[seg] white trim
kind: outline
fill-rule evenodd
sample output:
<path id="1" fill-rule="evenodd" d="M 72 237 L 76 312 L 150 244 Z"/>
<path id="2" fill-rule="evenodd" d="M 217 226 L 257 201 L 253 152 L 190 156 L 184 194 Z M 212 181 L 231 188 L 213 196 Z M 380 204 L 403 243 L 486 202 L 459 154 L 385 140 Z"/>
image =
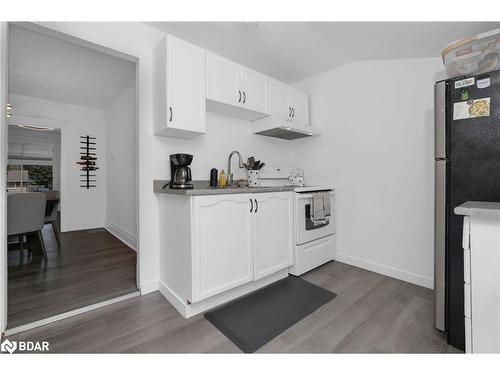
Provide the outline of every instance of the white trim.
<path id="1" fill-rule="evenodd" d="M 7 323 L 7 242 L 7 227 L 6 222 L 7 214 L 6 203 L 7 205 L 6 190 L 7 190 L 6 171 L 8 149 L 7 142 L 7 134 L 8 130 L 5 111 L 7 102 L 8 91 L 8 76 L 7 72 L 8 58 L 8 37 L 9 25 L 5 22 L 0 22 L 0 116 L 0 334 L 5 331 Z"/>
<path id="2" fill-rule="evenodd" d="M 141 284 L 140 287 L 141 295 L 143 295 L 151 293 L 157 291 L 159 288 L 158 281 L 156 280 L 152 280 L 154 281 L 149 281 Z"/>
<path id="3" fill-rule="evenodd" d="M 288 276 L 288 269 L 284 269 L 280 271 L 268 276 L 255 281 L 250 282 L 222 293 L 218 294 L 195 303 L 187 303 L 187 301 L 183 300 L 176 294 L 165 284 L 161 281 L 159 281 L 159 291 L 178 311 L 184 318 L 189 318 L 196 315 L 254 291 Z"/>
<path id="4" fill-rule="evenodd" d="M 118 239 L 137 252 L 136 238 L 133 234 L 117 225 L 108 221 L 106 221 L 105 225 L 105 229 Z"/>
<path id="5" fill-rule="evenodd" d="M 125 295 L 87 306 L 64 313 L 23 325 L 9 329 L 5 330 L 5 336 L 9 336 L 55 322 L 88 312 L 119 302 L 135 297 L 140 296 L 140 292 L 138 290 L 137 292 L 129 293 Z"/>
<path id="6" fill-rule="evenodd" d="M 158 290 L 167 300 L 183 317 L 187 317 L 187 311 L 186 306 L 187 306 L 178 295 L 171 290 L 168 286 L 160 280 L 159 282 L 159 286 Z"/>
<path id="7" fill-rule="evenodd" d="M 369 261 L 346 255 L 347 254 L 337 253 L 335 260 L 344 263 L 378 273 L 391 277 L 427 288 L 433 289 L 433 278 L 413 273 L 374 262 Z"/>

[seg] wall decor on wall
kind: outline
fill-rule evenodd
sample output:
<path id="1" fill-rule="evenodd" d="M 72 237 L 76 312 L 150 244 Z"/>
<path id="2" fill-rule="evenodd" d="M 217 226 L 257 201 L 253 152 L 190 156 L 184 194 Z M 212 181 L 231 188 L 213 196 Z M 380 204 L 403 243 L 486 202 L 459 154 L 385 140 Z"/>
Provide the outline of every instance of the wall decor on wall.
<path id="1" fill-rule="evenodd" d="M 96 153 L 96 138 L 87 135 L 85 136 L 80 136 L 80 154 L 81 156 L 79 161 L 77 162 L 81 167 L 80 171 L 84 173 L 80 173 L 80 187 L 88 189 L 97 187 L 96 184 L 96 176 L 94 172 L 99 169 L 96 165 L 97 160 Z"/>

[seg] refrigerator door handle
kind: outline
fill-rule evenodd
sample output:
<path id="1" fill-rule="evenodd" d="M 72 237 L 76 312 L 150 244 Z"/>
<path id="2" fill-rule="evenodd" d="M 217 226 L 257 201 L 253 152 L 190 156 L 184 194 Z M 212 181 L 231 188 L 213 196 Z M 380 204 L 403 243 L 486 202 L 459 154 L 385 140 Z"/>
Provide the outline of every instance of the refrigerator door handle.
<path id="1" fill-rule="evenodd" d="M 446 82 L 442 81 L 435 84 L 435 104 L 434 108 L 435 112 L 434 118 L 435 124 L 435 158 L 437 159 L 446 157 Z"/>
<path id="2" fill-rule="evenodd" d="M 441 331 L 445 330 L 445 293 L 446 257 L 446 180 L 447 160 L 439 160 L 435 162 L 435 225 L 434 248 L 434 281 L 435 303 L 435 327 Z"/>

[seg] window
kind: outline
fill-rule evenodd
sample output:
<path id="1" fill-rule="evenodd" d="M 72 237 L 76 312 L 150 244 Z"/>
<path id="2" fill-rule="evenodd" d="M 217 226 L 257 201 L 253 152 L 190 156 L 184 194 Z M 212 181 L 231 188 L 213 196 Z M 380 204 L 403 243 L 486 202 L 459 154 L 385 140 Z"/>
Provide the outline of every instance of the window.
<path id="1" fill-rule="evenodd" d="M 46 189 L 53 190 L 53 169 L 51 165 L 20 164 L 22 165 L 7 165 L 7 191 L 12 192 L 17 192 L 36 191 L 40 189 Z"/>

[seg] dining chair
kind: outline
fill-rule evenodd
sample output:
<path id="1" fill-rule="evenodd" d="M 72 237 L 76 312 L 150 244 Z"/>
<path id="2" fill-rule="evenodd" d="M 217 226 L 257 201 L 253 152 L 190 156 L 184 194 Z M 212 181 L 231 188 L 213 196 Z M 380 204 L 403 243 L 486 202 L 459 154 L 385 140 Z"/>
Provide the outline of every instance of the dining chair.
<path id="1" fill-rule="evenodd" d="M 46 202 L 46 195 L 43 193 L 34 192 L 32 193 L 19 193 L 7 195 L 7 232 L 8 236 L 18 236 L 20 249 L 20 260 L 22 265 L 24 256 L 23 237 L 29 234 L 37 233 L 41 245 L 43 258 L 46 265 L 48 261 L 46 250 L 41 231 L 44 225 Z"/>
<path id="2" fill-rule="evenodd" d="M 46 204 L 45 215 L 44 223 L 47 224 L 51 224 L 59 248 L 61 244 L 60 239 L 59 229 L 57 224 L 58 214 L 58 207 L 59 199 L 53 199 L 55 200 L 50 199 L 52 200 L 47 200 Z"/>

